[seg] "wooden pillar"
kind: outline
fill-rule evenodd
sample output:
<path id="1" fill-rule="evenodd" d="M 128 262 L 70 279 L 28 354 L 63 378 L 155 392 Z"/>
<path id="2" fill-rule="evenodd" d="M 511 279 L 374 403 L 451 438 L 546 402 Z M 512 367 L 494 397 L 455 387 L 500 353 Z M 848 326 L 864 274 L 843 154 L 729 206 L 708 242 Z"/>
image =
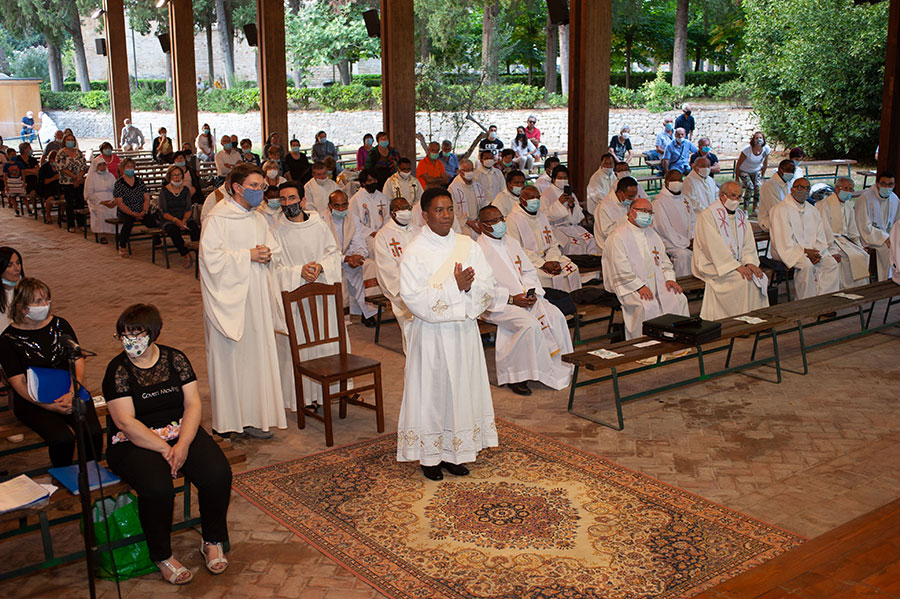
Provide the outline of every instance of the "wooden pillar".
<path id="1" fill-rule="evenodd" d="M 176 137 L 177 149 L 180 150 L 181 144 L 187 142 L 193 143 L 198 134 L 198 112 L 196 78 L 192 0 L 170 0 L 168 4 L 169 12 L 171 55 L 166 57 L 172 60 L 172 68 L 174 88 L 174 103 L 176 122 Z"/>
<path id="2" fill-rule="evenodd" d="M 891 170 L 896 174 L 900 168 L 900 39 L 900 0 L 891 0 L 890 4 L 883 91 L 878 170 Z"/>
<path id="3" fill-rule="evenodd" d="M 382 103 L 384 130 L 389 134 L 391 143 L 398 151 L 401 157 L 407 157 L 415 162 L 416 150 L 415 91 L 414 0 L 381 0 L 382 92 Z"/>
<path id="4" fill-rule="evenodd" d="M 123 0 L 104 0 L 105 16 L 104 28 L 106 39 L 108 67 L 108 82 L 113 130 L 114 145 L 118 147 L 124 119 L 131 119 L 130 85 L 128 69 L 124 5 Z"/>
<path id="5" fill-rule="evenodd" d="M 578 197 L 584 200 L 587 185 L 593 173 L 597 170 L 608 139 L 612 0 L 570 0 L 569 48 L 568 145 L 568 166 L 573 189 Z"/>
<path id="6" fill-rule="evenodd" d="M 287 105 L 287 76 L 285 30 L 285 6 L 283 0 L 257 0 L 257 28 L 259 63 L 261 123 L 262 143 L 266 140 L 271 133 L 276 132 L 281 136 L 282 144 L 287 144 L 289 139 Z"/>

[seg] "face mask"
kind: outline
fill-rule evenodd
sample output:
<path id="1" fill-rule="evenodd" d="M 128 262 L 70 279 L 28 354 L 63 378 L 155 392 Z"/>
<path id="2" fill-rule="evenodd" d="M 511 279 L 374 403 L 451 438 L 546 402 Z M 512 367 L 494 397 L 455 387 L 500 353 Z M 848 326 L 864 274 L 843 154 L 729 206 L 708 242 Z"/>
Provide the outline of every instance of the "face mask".
<path id="1" fill-rule="evenodd" d="M 803 190 L 792 190 L 791 194 L 798 204 L 802 204 L 808 200 L 809 196 L 809 191 Z"/>
<path id="2" fill-rule="evenodd" d="M 495 163 L 494 159 L 490 159 L 482 161 L 482 166 L 487 169 L 489 169 L 493 167 Z"/>
<path id="3" fill-rule="evenodd" d="M 103 150 L 102 151 L 103 155 L 107 157 L 111 156 L 112 154 L 112 150 L 108 148 Z"/>
<path id="4" fill-rule="evenodd" d="M 683 181 L 669 181 L 666 185 L 669 190 L 674 194 L 680 194 L 682 190 L 683 186 Z"/>
<path id="5" fill-rule="evenodd" d="M 879 187 L 878 190 L 879 196 L 884 199 L 885 199 L 889 198 L 892 192 L 892 188 L 884 187 Z"/>
<path id="6" fill-rule="evenodd" d="M 794 173 L 789 173 L 785 172 L 785 173 L 780 174 L 781 179 L 786 183 L 791 181 L 794 177 Z"/>
<path id="7" fill-rule="evenodd" d="M 317 179 L 319 178 L 314 179 L 318 185 L 323 186 L 325 185 L 328 179 L 327 178 Z"/>
<path id="8" fill-rule="evenodd" d="M 188 157 L 192 155 L 192 151 L 187 149 L 186 149 L 182 152 L 186 155 L 184 156 L 188 156 Z"/>
<path id="9" fill-rule="evenodd" d="M 405 226 L 411 222 L 412 218 L 412 210 L 399 210 L 393 214 L 396 220 L 400 225 Z"/>
<path id="10" fill-rule="evenodd" d="M 319 143 L 324 144 L 327 140 L 328 139 L 324 136 L 320 138 Z"/>
<path id="11" fill-rule="evenodd" d="M 273 199 L 275 198 L 267 200 L 267 204 L 270 210 L 277 210 L 280 206 L 280 200 L 278 199 Z"/>
<path id="12" fill-rule="evenodd" d="M 174 164 L 179 167 L 184 168 L 185 166 L 185 162 L 175 162 Z"/>
<path id="13" fill-rule="evenodd" d="M 601 167 L 601 171 L 603 175 L 608 177 L 612 174 L 614 174 L 614 170 L 613 168 Z"/>
<path id="14" fill-rule="evenodd" d="M 474 172 L 472 171 L 461 171 L 462 176 L 465 181 L 472 181 L 474 178 Z"/>
<path id="15" fill-rule="evenodd" d="M 701 178 L 705 178 L 709 176 L 710 170 L 710 168 L 706 167 L 702 167 L 704 168 L 700 168 L 696 169 L 698 174 Z"/>
<path id="16" fill-rule="evenodd" d="M 630 207 L 633 202 L 634 201 L 630 199 L 626 199 L 622 201 L 623 206 L 625 207 L 626 211 L 630 210 Z"/>
<path id="17" fill-rule="evenodd" d="M 650 226 L 652 222 L 653 215 L 645 212 L 638 212 L 635 218 L 636 225 L 642 228 L 646 228 Z"/>
<path id="18" fill-rule="evenodd" d="M 667 132 L 671 132 L 675 129 L 674 128 L 673 124 L 670 123 L 666 123 L 665 125 L 665 129 Z"/>
<path id="19" fill-rule="evenodd" d="M 261 189 L 257 189 L 243 188 L 243 192 L 242 195 L 244 199 L 251 207 L 255 207 L 259 206 L 262 202 L 264 198 L 264 191 Z"/>
<path id="20" fill-rule="evenodd" d="M 73 141 L 66 141 L 65 144 L 67 148 L 74 148 L 75 146 L 75 142 Z"/>
<path id="21" fill-rule="evenodd" d="M 838 197 L 841 202 L 845 202 L 849 200 L 852 196 L 852 192 L 844 190 L 842 190 L 837 193 Z"/>
<path id="22" fill-rule="evenodd" d="M 291 153 L 297 154 L 301 151 L 300 150 L 299 146 L 292 146 L 291 149 Z"/>
<path id="23" fill-rule="evenodd" d="M 302 211 L 301 202 L 297 202 L 292 204 L 286 205 L 281 205 L 281 209 L 284 215 L 288 218 L 294 218 L 299 217 Z"/>
<path id="24" fill-rule="evenodd" d="M 630 170 L 625 170 L 623 171 L 619 171 L 615 173 L 617 179 L 621 179 L 625 177 L 627 177 L 631 175 Z"/>
<path id="25" fill-rule="evenodd" d="M 210 129 L 208 128 L 204 128 L 203 131 L 204 134 L 208 134 L 210 133 Z"/>
<path id="26" fill-rule="evenodd" d="M 404 180 L 408 180 L 410 176 L 410 172 L 398 171 L 399 173 L 400 178 Z"/>
<path id="27" fill-rule="evenodd" d="M 364 186 L 365 190 L 369 193 L 374 193 L 377 189 L 377 183 L 372 183 Z"/>
<path id="28" fill-rule="evenodd" d="M 228 142 L 228 143 L 223 144 L 223 147 L 226 151 L 231 150 L 232 146 L 232 143 Z"/>
<path id="29" fill-rule="evenodd" d="M 51 306 L 47 305 L 45 306 L 29 306 L 26 310 L 26 316 L 30 319 L 34 321 L 42 321 L 47 318 Z"/>
<path id="30" fill-rule="evenodd" d="M 558 179 L 554 181 L 554 184 L 557 188 L 562 190 L 567 184 L 568 186 L 568 180 L 566 179 Z"/>
<path id="31" fill-rule="evenodd" d="M 493 140 L 497 137 L 495 132 L 490 132 L 488 136 L 489 139 Z"/>
<path id="32" fill-rule="evenodd" d="M 5 286 L 9 287 L 13 287 L 15 286 L 17 282 L 8 280 L 4 278 L 2 278 L 2 284 Z"/>
<path id="33" fill-rule="evenodd" d="M 147 351 L 150 341 L 148 335 L 141 335 L 137 337 L 122 336 L 121 341 L 124 349 L 129 358 L 133 359 L 141 356 Z"/>
<path id="34" fill-rule="evenodd" d="M 440 157 L 440 153 L 429 153 L 429 158 L 434 161 L 438 160 Z"/>
<path id="35" fill-rule="evenodd" d="M 279 171 L 276 169 L 270 169 L 266 171 L 267 177 L 270 179 L 275 179 L 279 176 Z"/>
<path id="36" fill-rule="evenodd" d="M 526 210 L 531 213 L 537 213 L 540 207 L 540 198 L 534 198 L 526 201 Z"/>
<path id="37" fill-rule="evenodd" d="M 755 145 L 760 146 L 764 145 L 764 140 L 760 138 L 758 138 L 754 140 Z"/>
<path id="38" fill-rule="evenodd" d="M 332 176 L 333 172 L 332 170 L 328 170 L 326 174 L 327 174 L 327 178 L 330 178 Z"/>
<path id="39" fill-rule="evenodd" d="M 514 196 L 519 197 L 523 187 L 519 186 L 514 186 L 511 188 L 511 192 Z"/>
<path id="40" fill-rule="evenodd" d="M 348 210 L 344 210 L 340 211 L 332 209 L 331 211 L 333 218 L 338 219 L 343 219 L 346 215 Z"/>
<path id="41" fill-rule="evenodd" d="M 739 200 L 726 199 L 723 204 L 728 211 L 734 211 L 738 208 L 739 204 Z"/>
<path id="42" fill-rule="evenodd" d="M 388 148 L 389 146 L 389 140 L 383 140 L 379 142 L 379 146 L 383 148 Z"/>
<path id="43" fill-rule="evenodd" d="M 711 150 L 711 146 L 703 146 L 700 150 L 704 153 L 709 153 Z"/>
<path id="44" fill-rule="evenodd" d="M 499 239 L 503 238 L 507 231 L 507 224 L 505 221 L 501 221 L 492 225 L 492 235 Z"/>
<path id="45" fill-rule="evenodd" d="M 179 189 L 183 186 L 183 181 L 172 181 L 171 184 L 174 188 Z"/>
<path id="46" fill-rule="evenodd" d="M 684 139 L 684 138 L 675 137 L 674 140 L 676 144 L 676 145 L 680 145 L 683 143 Z"/>
<path id="47" fill-rule="evenodd" d="M 628 133 L 623 132 L 621 135 L 622 138 L 626 140 L 630 139 L 630 134 Z"/>
<path id="48" fill-rule="evenodd" d="M 371 139 L 366 138 L 363 142 L 365 146 L 370 146 L 374 144 L 374 141 Z"/>
<path id="49" fill-rule="evenodd" d="M 97 169 L 96 172 L 100 174 L 106 174 L 108 171 L 105 169 Z"/>
<path id="50" fill-rule="evenodd" d="M 686 110 L 685 109 L 684 114 L 688 116 L 691 115 L 692 110 Z"/>
<path id="51" fill-rule="evenodd" d="M 133 177 L 135 172 L 134 169 L 124 169 L 123 172 L 124 175 L 128 177 Z"/>

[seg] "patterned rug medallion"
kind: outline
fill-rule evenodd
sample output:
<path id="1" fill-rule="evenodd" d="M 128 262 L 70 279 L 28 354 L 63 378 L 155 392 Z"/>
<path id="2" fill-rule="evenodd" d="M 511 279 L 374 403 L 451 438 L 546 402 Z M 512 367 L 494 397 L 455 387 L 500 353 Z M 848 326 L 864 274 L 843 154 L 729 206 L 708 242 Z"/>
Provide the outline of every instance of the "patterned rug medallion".
<path id="1" fill-rule="evenodd" d="M 384 594 L 394 598 L 480 598 L 491 599 L 688 597 L 801 544 L 804 539 L 586 453 L 499 420 L 500 448 L 482 452 L 469 477 L 446 476 L 440 483 L 425 480 L 416 464 L 396 462 L 396 435 L 388 435 L 318 454 L 236 475 L 233 484 L 240 494 Z"/>

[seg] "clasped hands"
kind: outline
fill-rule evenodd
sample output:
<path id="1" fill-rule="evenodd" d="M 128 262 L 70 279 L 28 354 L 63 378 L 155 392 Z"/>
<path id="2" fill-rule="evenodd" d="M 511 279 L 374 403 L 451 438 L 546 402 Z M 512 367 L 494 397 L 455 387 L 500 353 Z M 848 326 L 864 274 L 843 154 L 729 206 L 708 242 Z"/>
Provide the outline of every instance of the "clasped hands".
<path id="1" fill-rule="evenodd" d="M 653 294 L 646 285 L 637 290 L 640 298 L 647 301 L 655 299 L 654 298 Z M 667 280 L 665 285 L 668 290 L 674 293 L 683 293 L 683 290 L 677 282 L 669 280 Z"/>
<path id="2" fill-rule="evenodd" d="M 763 273 L 760 268 L 755 265 L 751 264 L 748 264 L 740 266 L 736 269 L 743 279 L 750 281 L 752 280 L 754 276 L 758 277 L 762 277 Z"/>

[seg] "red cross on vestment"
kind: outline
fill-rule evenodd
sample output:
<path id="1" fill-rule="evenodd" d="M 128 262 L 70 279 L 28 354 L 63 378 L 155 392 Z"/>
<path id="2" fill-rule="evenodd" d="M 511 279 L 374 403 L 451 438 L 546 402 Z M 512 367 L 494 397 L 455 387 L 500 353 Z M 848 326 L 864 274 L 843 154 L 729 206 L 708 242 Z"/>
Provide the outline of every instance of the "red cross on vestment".
<path id="1" fill-rule="evenodd" d="M 575 270 L 572 264 L 570 263 L 565 265 L 564 270 L 567 273 L 571 273 Z"/>
<path id="2" fill-rule="evenodd" d="M 545 228 L 542 232 L 544 236 L 545 242 L 546 244 L 550 245 L 552 242 L 552 231 L 547 227 L 545 227 Z"/>
<path id="3" fill-rule="evenodd" d="M 521 257 L 517 255 L 516 259 L 514 262 L 517 268 L 520 275 L 522 274 L 522 262 Z"/>
<path id="4" fill-rule="evenodd" d="M 402 247 L 400 243 L 395 239 L 393 237 L 391 243 L 388 244 L 392 249 L 393 256 L 399 258 L 402 254 Z"/>
<path id="5" fill-rule="evenodd" d="M 657 267 L 658 266 L 660 265 L 659 251 L 658 249 L 654 247 L 653 251 L 652 249 L 652 253 L 654 256 L 654 261 Z"/>

